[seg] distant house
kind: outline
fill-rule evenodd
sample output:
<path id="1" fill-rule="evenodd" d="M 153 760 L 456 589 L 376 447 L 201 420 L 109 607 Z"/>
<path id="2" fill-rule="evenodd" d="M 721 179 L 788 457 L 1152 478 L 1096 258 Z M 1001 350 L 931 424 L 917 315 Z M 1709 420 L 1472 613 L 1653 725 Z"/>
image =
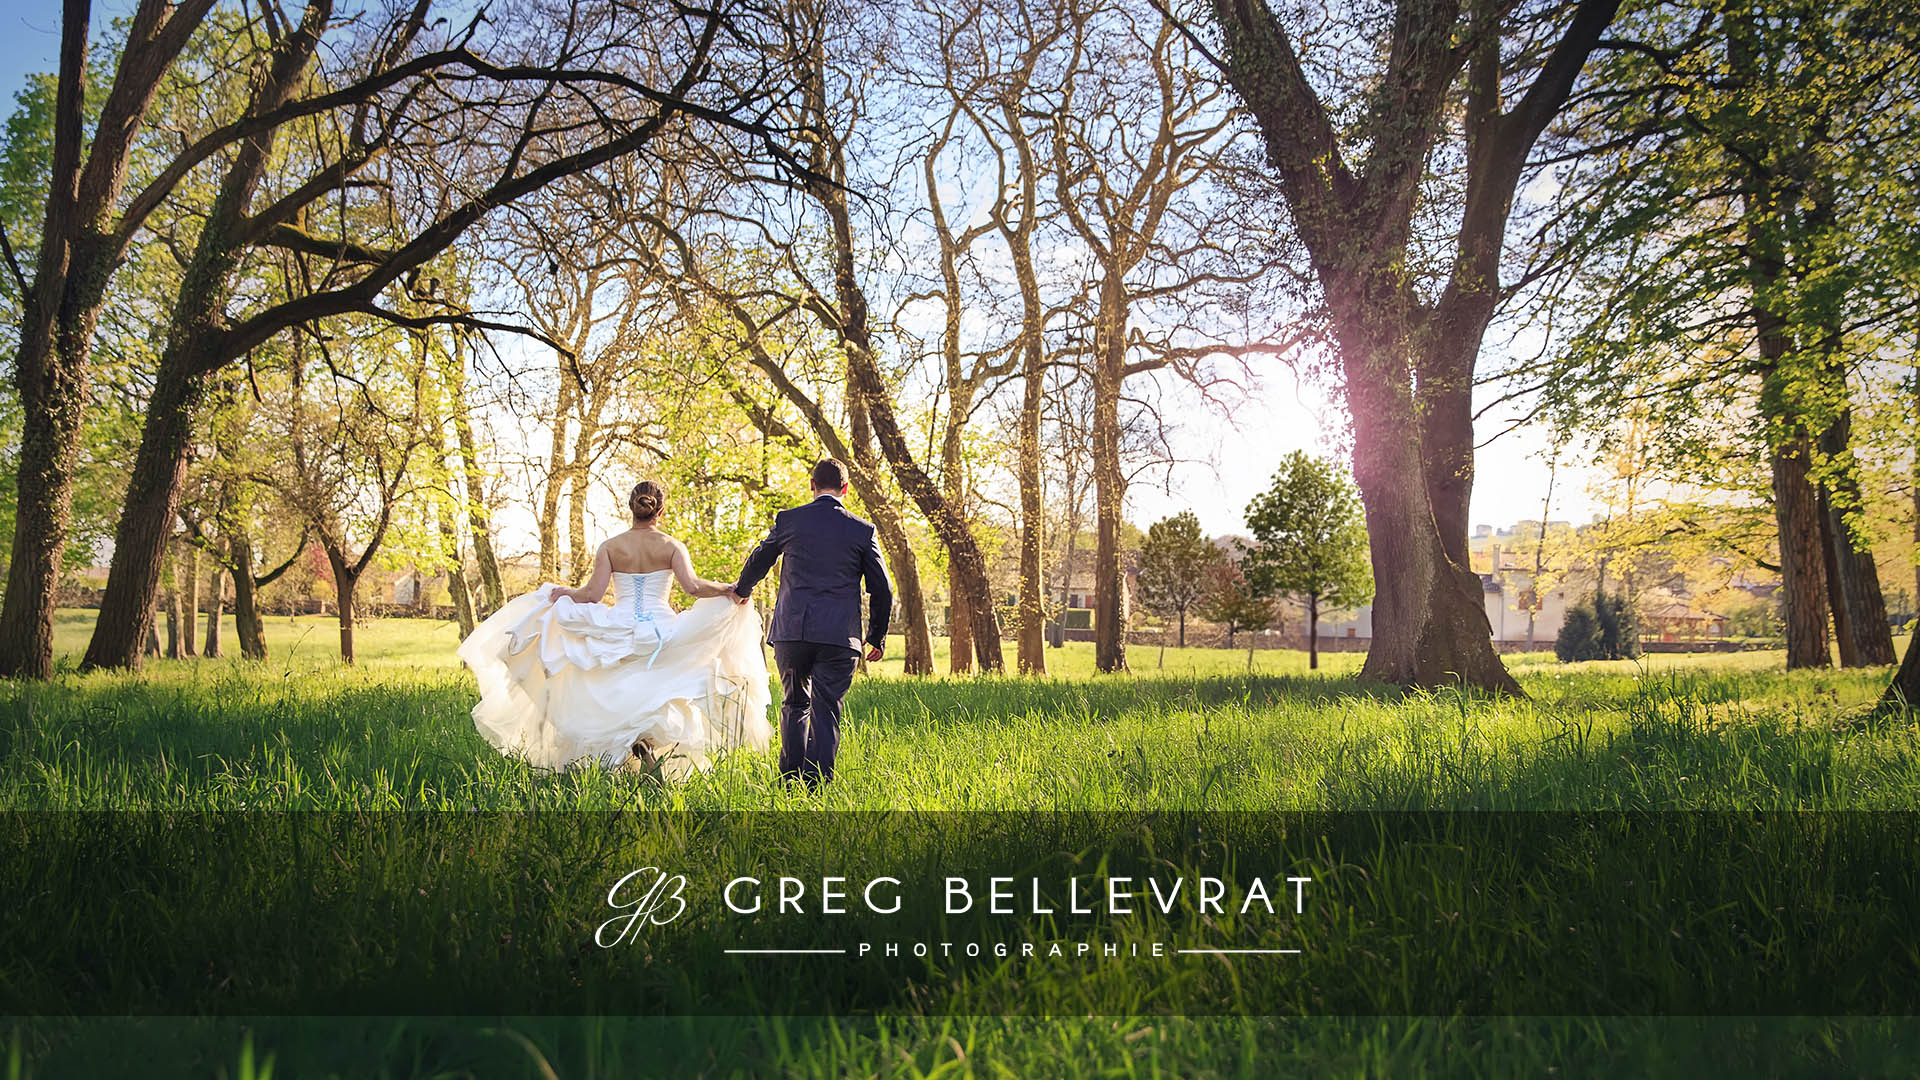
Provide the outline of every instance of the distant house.
<path id="1" fill-rule="evenodd" d="M 424 571 L 417 567 L 383 573 L 376 581 L 375 603 L 396 607 L 426 607 L 437 595 L 443 598 L 447 588 L 446 574 L 441 570 Z"/>
<path id="2" fill-rule="evenodd" d="M 1705 640 L 1726 637 L 1728 616 L 1699 609 L 1679 598 L 1673 598 L 1666 602 L 1644 608 L 1638 613 L 1643 639 L 1671 642 Z"/>
<path id="3" fill-rule="evenodd" d="M 1538 521 L 1524 521 L 1499 531 L 1485 525 L 1477 526 L 1469 545 L 1473 568 L 1481 581 L 1483 602 L 1492 640 L 1507 649 L 1549 648 L 1557 636 L 1575 592 L 1566 580 L 1550 581 L 1543 589 L 1536 584 L 1532 550 L 1519 550 L 1515 545 L 1536 543 L 1540 528 Z M 1353 611 L 1323 613 L 1318 632 L 1323 642 L 1329 639 L 1368 640 L 1373 636 L 1373 605 L 1364 605 Z M 1303 616 L 1289 605 L 1285 611 L 1293 623 L 1283 628 L 1304 633 Z M 1548 534 L 1570 527 L 1564 522 L 1548 522 Z"/>
<path id="4" fill-rule="evenodd" d="M 1558 635 L 1573 597 L 1564 583 L 1551 584 L 1544 588 L 1538 587 L 1532 571 L 1507 568 L 1481 574 L 1484 606 L 1493 640 L 1503 644 L 1528 644 L 1537 648 L 1549 647 Z"/>
<path id="5" fill-rule="evenodd" d="M 1076 568 L 1076 572 L 1068 580 L 1065 590 L 1066 600 L 1060 621 L 1065 628 L 1073 630 L 1090 629 L 1095 625 L 1095 610 L 1096 580 L 1091 571 Z M 1137 554 L 1125 551 L 1122 558 L 1121 608 L 1123 618 L 1129 618 L 1133 609 L 1133 599 L 1138 589 Z M 1061 594 L 1057 586 L 1050 597 L 1056 601 Z M 1092 552 L 1087 552 L 1085 561 L 1092 562 Z"/>

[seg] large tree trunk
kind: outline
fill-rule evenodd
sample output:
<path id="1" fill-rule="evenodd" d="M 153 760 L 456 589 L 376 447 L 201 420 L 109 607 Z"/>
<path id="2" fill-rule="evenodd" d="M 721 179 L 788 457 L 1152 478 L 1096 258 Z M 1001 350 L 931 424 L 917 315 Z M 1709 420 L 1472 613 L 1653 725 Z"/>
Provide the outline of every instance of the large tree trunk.
<path id="1" fill-rule="evenodd" d="M 465 359 L 459 348 L 460 338 L 456 334 L 449 350 L 444 374 L 461 461 L 468 525 L 480 582 L 482 611 L 488 614 L 502 606 L 506 600 L 497 558 L 491 543 L 491 529 L 486 507 L 484 481 L 465 394 Z"/>
<path id="2" fill-rule="evenodd" d="M 974 608 L 972 597 L 968 595 L 966 580 L 955 563 L 949 561 L 948 573 L 949 616 L 947 622 L 950 654 L 949 671 L 953 674 L 965 674 L 972 670 L 973 650 L 971 631 Z"/>
<path id="3" fill-rule="evenodd" d="M 1831 474 L 1820 495 L 1829 594 L 1843 666 L 1884 666 L 1898 662 L 1876 563 L 1871 547 L 1861 544 L 1848 518 L 1858 513 L 1862 503 L 1856 466 L 1850 450 L 1851 419 L 1849 410 L 1843 410 L 1838 418 L 1822 432 L 1818 448 L 1829 463 Z"/>
<path id="4" fill-rule="evenodd" d="M 1046 672 L 1043 537 L 1045 511 L 1040 456 L 1040 434 L 1044 374 L 1038 341 L 1031 341 L 1025 349 L 1023 402 L 1019 430 L 1019 461 L 1017 467 L 1021 516 L 1019 540 L 1019 613 L 1018 670 L 1023 674 L 1042 674 Z"/>
<path id="5" fill-rule="evenodd" d="M 1120 284 L 1110 277 L 1104 282 L 1096 333 L 1092 420 L 1092 476 L 1095 494 L 1096 540 L 1093 569 L 1095 667 L 1101 673 L 1127 671 L 1127 635 L 1121 543 L 1126 481 L 1119 450 L 1119 410 L 1125 358 L 1125 308 L 1119 294 Z"/>
<path id="6" fill-rule="evenodd" d="M 86 397 L 85 372 L 75 385 L 70 367 L 48 359 L 40 362 L 41 371 L 16 373 L 24 415 L 16 494 L 16 524 L 10 556 L 4 605 L 0 607 L 0 676 L 45 679 L 51 675 L 53 621 L 61 563 L 65 553 L 71 509 L 72 475 L 77 459 L 82 416 Z"/>
<path id="7" fill-rule="evenodd" d="M 1464 26 L 1462 5 L 1402 1 L 1392 5 L 1390 59 L 1359 132 L 1368 148 L 1357 172 L 1346 158 L 1340 131 L 1284 26 L 1260 0 L 1215 0 L 1211 7 L 1223 32 L 1227 74 L 1251 110 L 1326 299 L 1346 379 L 1346 403 L 1354 424 L 1354 464 L 1366 514 L 1375 574 L 1374 633 L 1363 674 L 1411 687 L 1457 684 L 1517 694 L 1520 689 L 1494 650 L 1479 580 L 1466 563 L 1466 509 L 1473 479 L 1470 398 L 1474 360 L 1500 289 L 1499 260 L 1513 196 L 1535 142 L 1567 100 L 1578 74 L 1615 14 L 1618 0 L 1581 0 L 1522 89 L 1502 69 L 1500 45 L 1512 35 L 1497 4 L 1475 3 Z M 1469 64 L 1464 90 L 1465 169 L 1461 217 L 1447 286 L 1437 303 L 1421 303 L 1407 269 L 1426 166 L 1456 116 L 1453 86 L 1462 64 Z M 1433 341 L 1411 331 L 1433 326 Z"/>
<path id="8" fill-rule="evenodd" d="M 330 544 L 322 544 L 326 551 L 326 564 L 334 575 L 334 605 L 340 614 L 340 663 L 353 663 L 353 590 L 359 586 L 359 577 L 348 564 L 346 553 Z"/>
<path id="9" fill-rule="evenodd" d="M 124 184 L 130 149 L 158 84 L 211 6 L 211 0 L 187 0 L 177 5 L 141 0 L 127 26 L 118 67 L 91 133 L 85 115 L 90 7 L 88 0 L 64 0 L 49 188 L 33 282 L 25 296 L 14 373 L 23 415 L 16 488 L 16 521 L 0 618 L 0 677 L 47 678 L 52 671 L 52 625 L 60 569 L 68 537 L 74 472 L 90 389 L 93 337 L 109 279 L 122 254 L 113 219 Z M 145 624 L 152 623 L 150 593 Z"/>
<path id="10" fill-rule="evenodd" d="M 1826 557 L 1821 500 L 1811 475 L 1814 444 L 1800 420 L 1792 383 L 1782 368 L 1789 351 L 1786 322 L 1768 306 L 1781 269 L 1769 230 L 1750 209 L 1759 197 L 1750 197 L 1748 223 L 1750 244 L 1749 269 L 1754 297 L 1749 313 L 1756 330 L 1756 347 L 1764 366 L 1760 398 L 1762 413 L 1775 430 L 1769 460 L 1782 585 L 1780 591 L 1789 669 L 1831 666 L 1832 656 L 1828 630 L 1829 609 L 1825 568 Z"/>
<path id="11" fill-rule="evenodd" d="M 1832 658 L 1827 629 L 1828 608 L 1825 583 L 1822 527 L 1817 493 L 1809 477 L 1810 441 L 1803 435 L 1776 446 L 1770 454 L 1773 499 L 1780 552 L 1781 587 L 1789 669 L 1831 666 Z"/>
<path id="12" fill-rule="evenodd" d="M 69 273 L 105 274 L 107 268 L 77 266 L 76 235 L 83 225 L 78 204 L 85 119 L 84 107 L 90 4 L 85 0 L 65 0 L 54 120 L 55 132 L 51 182 L 33 288 L 22 298 L 24 309 L 14 375 L 24 416 L 16 488 L 16 520 L 4 604 L 0 606 L 0 676 L 46 679 L 52 672 L 52 628 L 60 568 L 68 536 L 73 478 L 88 395 L 91 342 L 97 308 L 79 310 L 66 302 Z"/>
<path id="13" fill-rule="evenodd" d="M 257 589 L 259 582 L 255 575 L 253 550 L 250 537 L 237 528 L 227 535 L 230 563 L 235 589 L 234 608 L 237 634 L 243 657 L 262 662 L 267 656 L 264 622 L 258 606 Z"/>
<path id="14" fill-rule="evenodd" d="M 222 619 L 224 612 L 224 569 L 217 564 L 210 573 L 206 628 L 203 645 L 203 655 L 209 658 L 219 658 L 222 654 Z"/>
<path id="15" fill-rule="evenodd" d="M 1431 501 L 1421 428 L 1408 377 L 1407 335 L 1376 309 L 1370 317 L 1336 315 L 1354 434 L 1353 462 L 1366 518 L 1375 583 L 1372 639 L 1362 675 L 1397 685 L 1427 687 L 1462 685 L 1518 695 L 1522 692 L 1493 647 L 1479 576 L 1448 556 Z M 1317 649 L 1317 627 L 1310 622 L 1308 629 Z"/>
<path id="16" fill-rule="evenodd" d="M 244 244 L 238 236 L 272 149 L 272 130 L 238 143 L 208 210 L 171 311 L 167 339 L 146 414 L 142 438 L 116 534 L 114 554 L 96 628 L 81 667 L 138 667 L 138 641 L 152 621 L 161 552 L 171 529 L 195 419 L 205 395 L 208 374 L 232 358 L 217 354 L 213 344 L 224 325 Z M 249 111 L 256 115 L 279 107 L 293 94 L 333 10 L 331 0 L 314 0 L 307 5 L 297 30 L 276 40 L 265 78 L 257 82 Z"/>
<path id="17" fill-rule="evenodd" d="M 206 378 L 190 369 L 186 356 L 190 347 L 174 346 L 163 359 L 146 411 L 144 428 L 115 536 L 114 553 L 101 604 L 101 614 L 82 664 L 83 669 L 139 666 L 138 647 L 152 618 L 152 599 L 158 587 L 161 554 L 170 535 L 193 429 L 205 391 Z"/>
<path id="18" fill-rule="evenodd" d="M 1805 409 L 1795 379 L 1784 369 L 1792 349 L 1790 322 L 1780 292 L 1786 273 L 1786 246 L 1773 174 L 1762 159 L 1734 154 L 1748 292 L 1748 313 L 1761 366 L 1760 410 L 1768 425 L 1770 470 L 1782 583 L 1781 590 L 1789 669 L 1831 666 L 1822 515 L 1819 495 L 1810 477 L 1814 444 L 1803 418 Z M 1729 62 L 1737 72 L 1754 70 L 1757 33 L 1750 13 L 1740 12 L 1724 19 Z"/>

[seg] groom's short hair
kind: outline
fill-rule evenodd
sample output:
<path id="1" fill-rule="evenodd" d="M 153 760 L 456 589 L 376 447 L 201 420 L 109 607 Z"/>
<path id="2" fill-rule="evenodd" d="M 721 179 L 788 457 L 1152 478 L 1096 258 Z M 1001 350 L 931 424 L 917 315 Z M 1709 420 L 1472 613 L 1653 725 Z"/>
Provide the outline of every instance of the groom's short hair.
<path id="1" fill-rule="evenodd" d="M 848 486 L 847 471 L 842 462 L 832 457 L 819 461 L 813 468 L 811 474 L 811 486 L 814 491 L 840 491 Z"/>

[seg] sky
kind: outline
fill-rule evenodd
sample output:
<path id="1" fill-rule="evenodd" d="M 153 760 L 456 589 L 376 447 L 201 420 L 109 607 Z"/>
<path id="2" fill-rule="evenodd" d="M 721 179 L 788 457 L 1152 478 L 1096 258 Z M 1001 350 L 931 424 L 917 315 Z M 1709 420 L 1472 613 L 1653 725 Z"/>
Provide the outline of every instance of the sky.
<path id="1" fill-rule="evenodd" d="M 0 86 L 5 88 L 7 109 L 11 112 L 12 96 L 22 86 L 26 75 L 35 72 L 51 72 L 56 68 L 60 34 L 60 6 L 50 0 L 17 0 L 0 9 Z M 120 4 L 105 4 L 117 13 Z"/>
<path id="2" fill-rule="evenodd" d="M 1175 439 L 1176 452 L 1189 460 L 1175 467 L 1171 485 L 1164 485 L 1164 470 L 1142 477 L 1130 494 L 1129 519 L 1142 524 L 1191 508 L 1209 536 L 1244 532 L 1244 509 L 1255 494 L 1265 488 L 1282 458 L 1296 449 L 1319 455 L 1342 453 L 1333 446 L 1344 419 L 1321 388 L 1303 384 L 1286 366 L 1269 360 L 1256 373 L 1260 381 L 1251 400 L 1235 409 L 1230 421 L 1195 410 L 1184 410 L 1187 426 Z M 1499 528 L 1540 517 L 1549 477 L 1546 429 L 1533 425 L 1500 436 L 1478 450 L 1471 508 L 1471 521 Z M 1586 468 L 1562 461 L 1553 493 L 1552 519 L 1586 523 L 1600 508 L 1586 490 L 1589 478 Z M 1478 425 L 1477 436 L 1483 443 L 1510 423 L 1507 412 L 1494 410 Z"/>
<path id="3" fill-rule="evenodd" d="M 1324 454 L 1332 450 L 1340 414 L 1327 406 L 1323 389 L 1301 383 L 1285 365 L 1268 359 L 1254 372 L 1258 382 L 1228 420 L 1196 408 L 1176 410 L 1186 419 L 1172 442 L 1178 465 L 1142 476 L 1129 493 L 1128 518 L 1141 525 L 1190 508 L 1210 536 L 1244 532 L 1244 507 L 1264 487 L 1283 456 L 1295 449 Z M 1481 420 L 1471 521 L 1499 527 L 1539 517 L 1548 479 L 1545 430 L 1535 425 L 1486 441 L 1510 422 L 1507 413 L 1495 412 Z M 0 11 L 0 85 L 7 109 L 29 72 L 54 70 L 59 46 L 59 8 L 49 0 L 31 0 Z M 1562 462 L 1551 517 L 1584 524 L 1599 509 L 1587 491 L 1588 471 Z M 96 23 L 131 10 L 126 0 L 100 0 L 95 5 Z M 1489 368 L 1498 357 L 1484 357 Z"/>

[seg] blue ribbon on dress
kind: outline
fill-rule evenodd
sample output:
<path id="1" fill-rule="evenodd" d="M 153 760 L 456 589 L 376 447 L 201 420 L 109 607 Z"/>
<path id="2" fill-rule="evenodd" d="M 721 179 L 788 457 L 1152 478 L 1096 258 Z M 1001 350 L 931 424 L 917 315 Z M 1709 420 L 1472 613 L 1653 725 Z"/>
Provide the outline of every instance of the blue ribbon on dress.
<path id="1" fill-rule="evenodd" d="M 664 646 L 664 632 L 659 625 L 653 612 L 636 610 L 635 617 L 637 622 L 650 625 L 656 636 L 656 644 L 647 664 L 648 669 L 651 669 L 660 652 Z"/>

